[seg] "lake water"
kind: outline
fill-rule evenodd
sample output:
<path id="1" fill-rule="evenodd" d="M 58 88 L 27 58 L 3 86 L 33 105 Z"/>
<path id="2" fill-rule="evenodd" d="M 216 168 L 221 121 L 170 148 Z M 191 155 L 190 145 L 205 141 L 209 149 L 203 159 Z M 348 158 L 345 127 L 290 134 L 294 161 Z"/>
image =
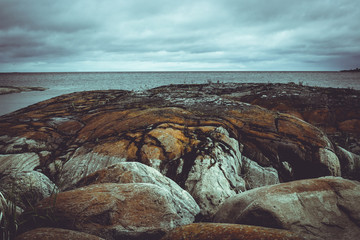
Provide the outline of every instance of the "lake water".
<path id="1" fill-rule="evenodd" d="M 292 82 L 312 86 L 343 88 L 352 88 L 360 90 L 360 72 L 114 72 L 90 73 L 86 73 L 0 73 L 0 86 L 21 86 L 44 87 L 50 89 L 40 92 L 26 92 L 14 94 L 0 95 L 0 115 L 8 113 L 35 103 L 41 101 L 64 94 L 80 91 L 118 89 L 140 91 L 164 85 L 173 84 L 187 84 L 217 82 L 226 83 L 230 82 L 243 83 L 287 83 Z"/>

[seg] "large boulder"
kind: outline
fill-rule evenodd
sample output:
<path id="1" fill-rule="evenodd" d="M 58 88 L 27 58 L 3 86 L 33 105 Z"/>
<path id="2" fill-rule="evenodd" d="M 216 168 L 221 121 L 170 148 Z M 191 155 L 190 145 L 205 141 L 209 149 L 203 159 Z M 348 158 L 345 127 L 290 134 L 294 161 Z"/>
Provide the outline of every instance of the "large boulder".
<path id="1" fill-rule="evenodd" d="M 221 239 L 242 240 L 250 240 L 254 239 L 269 240 L 279 239 L 284 240 L 301 240 L 302 238 L 296 234 L 285 230 L 274 229 L 261 227 L 244 225 L 234 224 L 208 223 L 195 223 L 188 225 L 179 227 L 171 231 L 164 236 L 161 240 L 184 240 L 182 239 L 191 240 L 217 240 Z"/>
<path id="2" fill-rule="evenodd" d="M 58 184 L 62 190 L 67 190 L 73 188 L 78 181 L 84 177 L 97 171 L 105 168 L 114 164 L 124 162 L 126 159 L 110 155 L 100 154 L 87 150 L 80 146 L 75 152 L 70 159 L 63 164 L 63 166 L 61 161 L 59 167 L 59 177 Z"/>
<path id="3" fill-rule="evenodd" d="M 156 185 L 161 188 L 166 190 L 171 193 L 173 201 L 175 202 L 174 206 L 179 214 L 182 212 L 196 216 L 200 211 L 199 207 L 195 201 L 189 193 L 180 187 L 172 180 L 166 177 L 154 168 L 145 165 L 138 162 L 121 162 L 123 163 L 116 164 L 95 172 L 89 175 L 82 179 L 76 184 L 76 188 L 87 186 L 92 184 L 111 183 L 127 184 L 130 183 L 148 183 Z M 184 215 L 185 219 L 188 216 Z"/>
<path id="4" fill-rule="evenodd" d="M 285 229 L 295 232 L 309 239 L 357 239 L 360 233 L 360 208 L 358 203 L 360 200 L 360 183 L 356 181 L 352 181 L 334 177 L 323 177 L 325 178 L 302 180 L 296 181 L 258 188 L 237 195 L 226 200 L 215 216 L 214 222 L 246 224 Z"/>
<path id="5" fill-rule="evenodd" d="M 32 230 L 22 234 L 16 237 L 15 240 L 55 240 L 59 239 L 80 240 L 104 240 L 104 239 L 97 236 L 91 235 L 83 232 L 79 232 L 66 229 L 54 228 L 39 228 Z"/>
<path id="6" fill-rule="evenodd" d="M 41 227 L 54 225 L 57 227 L 80 231 L 99 236 L 108 239 L 117 239 L 121 238 L 132 239 L 148 239 L 159 237 L 165 232 L 175 227 L 191 223 L 195 220 L 194 212 L 188 212 L 191 207 L 179 209 L 177 205 L 186 205 L 177 201 L 169 191 L 154 184 L 144 183 L 131 183 L 125 184 L 105 183 L 103 184 L 96 184 L 57 194 L 57 195 L 43 200 L 36 206 L 35 215 L 33 209 L 24 212 L 22 216 L 25 223 L 24 228 Z"/>

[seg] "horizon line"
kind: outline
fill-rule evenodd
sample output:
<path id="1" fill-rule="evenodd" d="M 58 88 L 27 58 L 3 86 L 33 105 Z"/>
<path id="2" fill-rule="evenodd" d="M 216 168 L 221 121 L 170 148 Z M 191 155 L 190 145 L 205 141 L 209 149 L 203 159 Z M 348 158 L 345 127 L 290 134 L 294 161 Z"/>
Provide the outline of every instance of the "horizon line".
<path id="1" fill-rule="evenodd" d="M 33 73 L 174 73 L 179 72 L 177 73 L 186 72 L 245 72 L 297 72 L 341 72 L 344 70 L 172 70 L 158 71 L 152 70 L 150 71 L 142 70 L 140 71 L 46 71 L 42 72 L 38 71 L 10 71 L 0 72 L 0 74 L 12 74 Z"/>

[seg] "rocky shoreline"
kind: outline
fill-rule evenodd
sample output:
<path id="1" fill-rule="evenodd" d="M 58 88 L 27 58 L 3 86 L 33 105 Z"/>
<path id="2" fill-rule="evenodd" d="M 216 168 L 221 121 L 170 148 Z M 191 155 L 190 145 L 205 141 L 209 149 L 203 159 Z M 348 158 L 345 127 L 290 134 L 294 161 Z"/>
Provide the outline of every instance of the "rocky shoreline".
<path id="1" fill-rule="evenodd" d="M 16 93 L 24 92 L 35 91 L 43 91 L 47 90 L 47 88 L 39 87 L 24 87 L 6 86 L 0 86 L 0 95 Z"/>
<path id="2" fill-rule="evenodd" d="M 79 92 L 56 97 L 0 117 L 0 191 L 23 210 L 19 240 L 45 233 L 55 237 L 85 234 L 77 239 L 88 239 L 89 234 L 98 239 L 223 239 L 227 236 L 248 236 L 240 239 L 285 239 L 352 239 L 359 234 L 360 209 L 356 204 L 360 199 L 359 183 L 360 159 L 360 90 L 310 87 L 297 84 L 219 84 L 173 85 L 160 87 L 141 92 L 118 90 Z M 207 231 L 209 235 L 202 235 L 201 231 Z"/>

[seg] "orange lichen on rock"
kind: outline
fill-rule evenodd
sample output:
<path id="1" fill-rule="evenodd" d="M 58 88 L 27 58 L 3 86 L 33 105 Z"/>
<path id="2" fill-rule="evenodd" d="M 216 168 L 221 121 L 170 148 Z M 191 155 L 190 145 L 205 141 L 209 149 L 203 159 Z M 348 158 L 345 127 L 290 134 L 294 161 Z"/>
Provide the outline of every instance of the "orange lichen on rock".
<path id="1" fill-rule="evenodd" d="M 274 119 L 276 118 L 276 113 L 270 111 L 266 109 L 256 106 L 249 106 L 249 108 L 245 110 L 239 111 L 241 110 L 233 110 L 229 111 L 229 116 L 231 116 L 231 118 L 234 118 L 238 121 L 232 121 L 235 123 L 241 124 L 236 126 L 236 127 L 241 128 L 245 125 L 254 126 L 259 126 L 259 127 L 274 131 L 275 133 L 275 123 Z"/>
<path id="2" fill-rule="evenodd" d="M 360 120 L 358 119 L 350 119 L 352 120 L 347 120 L 340 123 L 339 124 L 339 128 L 340 130 L 345 132 L 352 133 L 360 134 Z"/>
<path id="3" fill-rule="evenodd" d="M 121 121 L 127 113 L 128 112 L 108 112 L 100 115 L 94 116 L 93 116 L 90 121 L 89 119 L 85 127 L 81 129 L 81 130 L 78 134 L 78 139 L 81 139 L 83 141 L 99 138 L 103 136 L 110 135 L 110 134 L 118 132 L 122 130 L 126 127 L 122 123 L 121 125 Z"/>
<path id="4" fill-rule="evenodd" d="M 298 119 L 290 115 L 282 114 L 280 114 L 280 118 L 278 120 L 278 132 L 283 135 L 296 140 L 309 143 L 310 144 L 315 146 L 322 147 L 327 146 L 327 142 L 325 142 L 322 138 L 323 133 L 318 129 L 308 123 Z"/>
<path id="5" fill-rule="evenodd" d="M 281 240 L 301 240 L 302 238 L 296 234 L 289 231 L 276 229 L 245 225 L 234 224 L 214 223 L 195 223 L 188 225 L 182 226 L 175 229 L 166 234 L 161 240 L 227 240 L 272 240 L 276 239 Z"/>
<path id="6" fill-rule="evenodd" d="M 100 138 L 104 136 L 109 135 L 116 133 L 126 132 L 131 131 L 142 129 L 155 124 L 166 122 L 177 123 L 184 124 L 184 117 L 190 113 L 179 108 L 152 108 L 150 109 L 134 109 L 130 111 L 110 112 L 105 113 L 94 116 L 90 119 L 87 119 L 87 124 L 79 133 L 78 138 L 84 141 L 88 139 L 93 139 Z"/>
<path id="7" fill-rule="evenodd" d="M 311 192 L 332 191 L 336 191 L 336 189 L 340 188 L 343 190 L 350 189 L 354 189 L 358 187 L 358 184 L 349 180 L 342 179 L 338 178 L 331 178 L 329 177 L 327 178 L 309 179 L 293 181 L 286 183 L 281 184 L 268 187 L 263 191 L 262 195 L 271 194 L 289 194 L 298 193 Z"/>
<path id="8" fill-rule="evenodd" d="M 125 139 L 121 139 L 121 140 L 114 142 L 107 142 L 102 144 L 96 145 L 93 149 L 93 151 L 101 154 L 106 155 L 115 156 L 121 158 L 127 158 L 128 156 L 128 152 L 130 143 L 129 141 Z"/>
<path id="9" fill-rule="evenodd" d="M 23 137 L 35 140 L 41 141 L 45 141 L 52 142 L 52 140 L 57 139 L 61 139 L 61 135 L 54 131 L 49 131 L 49 129 L 44 129 L 44 127 L 41 131 L 41 129 L 37 131 L 28 131 L 22 134 L 21 137 Z"/>
<path id="10" fill-rule="evenodd" d="M 151 160 L 165 160 L 165 158 L 162 148 L 154 145 L 146 144 L 142 146 L 141 151 L 141 162 L 146 163 Z"/>
<path id="11" fill-rule="evenodd" d="M 163 205 L 165 200 L 160 196 L 156 196 L 155 192 L 151 193 L 152 185 L 122 184 L 104 183 L 106 184 L 92 185 L 87 187 L 60 193 L 55 198 L 48 198 L 43 200 L 38 207 L 39 210 L 53 207 L 57 213 L 62 214 L 75 222 L 75 227 L 82 228 L 94 221 L 102 221 L 104 226 L 123 224 L 126 222 L 139 226 L 148 227 L 160 224 L 157 218 L 165 212 L 159 212 L 156 208 Z M 104 212 L 108 212 L 110 216 L 103 215 L 106 219 L 94 219 L 93 217 Z"/>
<path id="12" fill-rule="evenodd" d="M 91 235 L 83 232 L 79 232 L 65 229 L 55 228 L 38 228 L 27 232 L 20 235 L 15 238 L 17 240 L 40 240 L 38 239 L 45 240 L 69 239 L 74 240 L 104 240 L 104 239 L 97 236 Z"/>
<path id="13" fill-rule="evenodd" d="M 183 153 L 184 153 L 185 145 L 189 143 L 189 138 L 185 137 L 184 132 L 177 129 L 170 128 L 160 129 L 162 128 L 158 128 L 153 130 L 148 134 L 155 138 L 160 142 L 162 147 L 165 151 L 170 159 L 175 159 L 180 158 Z"/>
<path id="14" fill-rule="evenodd" d="M 78 132 L 83 126 L 84 125 L 79 122 L 74 120 L 69 120 L 71 121 L 68 121 L 61 123 L 57 126 L 57 130 L 65 134 L 72 135 Z"/>
<path id="15" fill-rule="evenodd" d="M 312 124 L 325 124 L 327 125 L 332 124 L 332 113 L 328 110 L 330 109 L 312 109 L 314 110 L 304 112 L 303 114 L 306 121 Z"/>
<path id="16" fill-rule="evenodd" d="M 128 160 L 136 160 L 137 158 L 137 154 L 138 148 L 134 142 L 132 142 L 128 147 L 127 152 Z"/>
<path id="17" fill-rule="evenodd" d="M 126 184 L 106 183 L 101 184 L 95 184 L 70 191 L 58 193 L 56 196 L 44 199 L 36 206 L 37 215 L 34 217 L 36 221 L 28 219 L 29 225 L 33 224 L 38 225 L 42 220 L 41 225 L 47 227 L 52 224 L 50 221 L 44 221 L 43 219 L 50 215 L 53 219 L 57 219 L 57 227 L 81 231 L 85 232 L 109 239 L 128 239 L 127 237 L 145 233 L 149 235 L 165 231 L 180 225 L 187 224 L 193 221 L 194 216 L 185 212 L 185 210 L 177 208 L 181 202 L 173 200 L 170 191 L 162 188 L 154 184 L 144 183 L 130 183 Z"/>

